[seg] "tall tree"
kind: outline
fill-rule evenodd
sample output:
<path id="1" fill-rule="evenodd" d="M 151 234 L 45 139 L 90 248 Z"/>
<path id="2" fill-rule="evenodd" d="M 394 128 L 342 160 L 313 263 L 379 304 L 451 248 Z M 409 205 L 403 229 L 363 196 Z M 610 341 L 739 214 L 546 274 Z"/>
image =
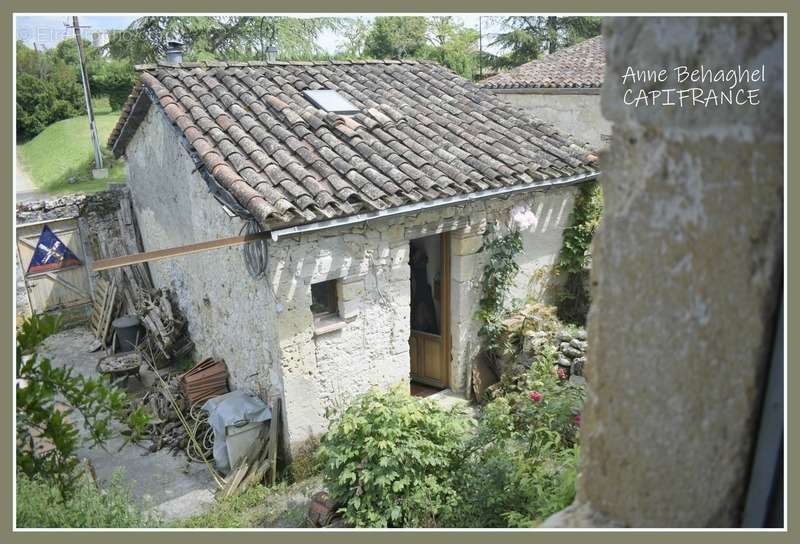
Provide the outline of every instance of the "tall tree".
<path id="1" fill-rule="evenodd" d="M 560 17 L 552 16 L 511 16 L 498 19 L 505 30 L 497 34 L 491 45 L 500 47 L 501 53 L 494 58 L 495 66 L 503 68 L 516 66 L 537 58 L 543 53 L 551 54 L 558 50 L 599 34 L 601 30 L 601 18 L 581 16 Z"/>
<path id="2" fill-rule="evenodd" d="M 113 36 L 108 47 L 113 58 L 128 59 L 135 63 L 156 61 L 164 57 L 167 40 L 178 38 L 185 43 L 184 58 L 188 60 L 265 60 L 268 46 L 277 46 L 279 59 L 311 59 L 326 55 L 317 44 L 317 40 L 322 32 L 329 29 L 337 30 L 342 24 L 342 19 L 331 17 L 301 18 L 289 17 L 253 17 L 249 16 L 201 17 L 148 16 L 137 19 L 124 31 Z"/>
<path id="3" fill-rule="evenodd" d="M 371 58 L 412 58 L 420 56 L 427 44 L 428 23 L 425 17 L 407 16 L 382 16 L 376 17 L 371 29 L 365 38 L 364 55 Z"/>
<path id="4" fill-rule="evenodd" d="M 475 79 L 479 69 L 479 49 L 478 45 L 479 37 L 478 31 L 472 28 L 465 27 L 462 22 L 451 16 L 435 16 L 428 19 L 429 27 L 428 36 L 429 46 L 425 56 L 441 63 L 466 78 Z"/>
<path id="5" fill-rule="evenodd" d="M 335 56 L 340 59 L 356 59 L 365 57 L 366 40 L 372 30 L 373 26 L 372 22 L 362 17 L 355 17 L 344 20 L 340 32 L 344 39 L 342 44 L 338 46 Z"/>

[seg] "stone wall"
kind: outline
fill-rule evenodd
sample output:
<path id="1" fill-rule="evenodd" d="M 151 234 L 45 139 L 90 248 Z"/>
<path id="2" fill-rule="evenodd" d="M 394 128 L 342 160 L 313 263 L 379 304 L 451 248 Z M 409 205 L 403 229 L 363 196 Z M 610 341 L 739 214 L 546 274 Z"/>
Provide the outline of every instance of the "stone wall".
<path id="1" fill-rule="evenodd" d="M 154 284 L 175 289 L 199 357 L 212 356 L 225 358 L 236 386 L 256 392 L 262 388 L 284 398 L 286 443 L 296 445 L 327 428 L 328 414 L 345 406 L 352 397 L 374 386 L 381 387 L 409 381 L 410 292 L 409 239 L 451 230 L 451 294 L 452 344 L 451 389 L 467 391 L 469 365 L 478 352 L 476 312 L 483 266 L 482 233 L 490 220 L 506 228 L 510 207 L 527 202 L 539 220 L 522 233 L 526 252 L 518 258 L 521 269 L 512 296 L 521 299 L 527 292 L 545 298 L 553 283 L 547 271 L 557 257 L 576 188 L 567 188 L 472 203 L 296 236 L 286 236 L 268 244 L 269 264 L 264 278 L 255 281 L 246 272 L 241 248 L 222 249 L 149 263 Z M 211 196 L 186 151 L 176 142 L 174 129 L 157 109 L 151 110 L 127 148 L 132 198 L 145 250 L 160 249 L 238 234 L 242 221 L 229 218 Z M 317 334 L 311 310 L 311 284 L 328 280 L 338 280 L 339 314 L 346 322 L 340 329 Z"/>
<path id="2" fill-rule="evenodd" d="M 530 110 L 533 115 L 553 125 L 562 131 L 573 135 L 578 142 L 587 142 L 589 149 L 600 150 L 605 144 L 605 139 L 611 134 L 611 124 L 602 115 L 600 104 L 600 94 L 598 89 L 592 89 L 580 94 L 567 89 L 563 94 L 553 90 L 532 89 L 528 92 L 524 90 L 514 90 L 514 92 L 495 90 L 498 95 L 515 106 Z"/>
<path id="3" fill-rule="evenodd" d="M 280 383 L 277 372 L 276 299 L 266 279 L 254 280 L 247 272 L 240 247 L 230 247 L 148 263 L 155 287 L 169 287 L 176 292 L 180 308 L 189 323 L 189 332 L 196 346 L 196 357 L 214 356 L 225 359 L 231 369 L 234 385 L 256 393 L 261 389 L 269 390 L 272 383 Z M 152 107 L 127 149 L 129 176 L 134 211 L 145 251 L 161 249 L 237 235 L 242 225 L 241 220 L 228 218 L 220 205 L 209 193 L 205 182 L 197 172 L 189 155 L 177 141 L 175 130 L 158 109 Z"/>
<path id="4" fill-rule="evenodd" d="M 588 323 L 590 365 L 587 370 L 592 389 L 583 417 L 580 476 L 574 505 L 547 521 L 549 526 L 734 527 L 740 521 L 781 285 L 783 250 L 783 24 L 780 18 L 625 18 L 606 20 L 603 30 L 608 48 L 608 66 L 603 98 L 604 114 L 615 123 L 609 151 L 603 159 L 604 220 L 594 239 L 592 303 Z M 761 105 L 754 107 L 683 108 L 625 108 L 619 78 L 629 65 L 646 68 L 702 64 L 709 67 L 766 67 L 766 81 L 761 87 Z"/>

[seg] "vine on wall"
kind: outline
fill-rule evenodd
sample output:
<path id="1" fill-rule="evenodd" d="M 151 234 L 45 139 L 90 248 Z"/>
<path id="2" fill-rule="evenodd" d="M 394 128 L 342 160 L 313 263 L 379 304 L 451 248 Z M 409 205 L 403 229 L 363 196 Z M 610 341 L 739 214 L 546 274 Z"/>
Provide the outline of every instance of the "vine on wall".
<path id="1" fill-rule="evenodd" d="M 563 321 L 584 325 L 589 306 L 589 294 L 585 286 L 590 258 L 590 249 L 592 238 L 601 218 L 603 206 L 602 190 L 596 180 L 583 185 L 577 195 L 569 221 L 569 226 L 564 229 L 563 244 L 559 257 L 557 270 L 566 276 L 559 296 L 558 309 L 558 317 Z"/>
<path id="2" fill-rule="evenodd" d="M 484 268 L 481 280 L 482 292 L 477 317 L 482 324 L 478 334 L 485 339 L 487 352 L 493 355 L 499 355 L 508 348 L 503 321 L 505 315 L 504 304 L 507 293 L 519 269 L 515 257 L 522 249 L 522 238 L 518 229 L 513 229 L 505 235 L 499 235 L 491 225 L 484 234 L 484 241 L 481 250 L 487 253 L 487 263 Z"/>

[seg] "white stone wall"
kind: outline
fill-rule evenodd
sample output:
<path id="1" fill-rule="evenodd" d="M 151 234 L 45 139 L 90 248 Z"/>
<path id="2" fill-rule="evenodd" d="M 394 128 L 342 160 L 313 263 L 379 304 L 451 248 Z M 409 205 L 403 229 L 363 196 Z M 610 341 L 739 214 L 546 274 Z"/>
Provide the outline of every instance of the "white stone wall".
<path id="1" fill-rule="evenodd" d="M 277 348 L 275 299 L 266 280 L 256 281 L 249 276 L 244 264 L 240 247 L 232 247 L 151 262 L 149 266 L 155 286 L 174 288 L 182 311 L 188 319 L 190 334 L 196 345 L 196 356 L 202 358 L 211 356 L 224 358 L 231 372 L 234 386 L 243 387 L 253 392 L 279 382 L 276 365 Z M 209 194 L 206 183 L 195 170 L 194 164 L 186 151 L 177 141 L 175 130 L 162 113 L 152 107 L 127 149 L 130 178 L 129 183 L 136 217 L 145 251 L 161 249 L 237 235 L 242 223 L 227 216 L 218 202 Z"/>
<path id="2" fill-rule="evenodd" d="M 426 211 L 417 214 L 269 241 L 269 267 L 265 279 L 253 280 L 245 269 L 240 248 L 221 249 L 149 263 L 155 284 L 175 289 L 197 347 L 197 357 L 224 357 L 238 386 L 257 392 L 259 386 L 284 399 L 285 443 L 295 445 L 327 428 L 329 414 L 344 407 L 354 396 L 371 388 L 409 382 L 410 292 L 409 239 L 451 230 L 451 321 L 452 343 L 451 388 L 463 392 L 469 387 L 468 367 L 479 351 L 478 324 L 474 318 L 480 293 L 480 277 L 483 269 L 482 234 L 489 220 L 507 229 L 510 208 L 526 201 L 538 216 L 537 224 L 523 232 L 524 252 L 518 259 L 521 271 L 512 290 L 512 298 L 524 298 L 525 292 L 545 297 L 550 275 L 540 272 L 553 264 L 561 247 L 561 233 L 571 210 L 574 187 Z M 128 148 L 131 191 L 146 251 L 238 234 L 242 221 L 228 218 L 219 204 L 212 198 L 184 148 L 176 144 L 174 130 L 157 110 L 151 110 Z M 346 323 L 342 329 L 315 335 L 311 303 L 311 283 L 338 279 L 340 312 Z"/>
<path id="3" fill-rule="evenodd" d="M 570 134 L 579 142 L 585 142 L 589 144 L 589 149 L 598 150 L 605 146 L 602 137 L 611 135 L 611 125 L 602 115 L 600 105 L 601 94 L 559 94 L 552 92 L 544 92 L 534 90 L 534 92 L 507 92 L 495 91 L 499 96 L 514 105 L 530 110 L 532 114 L 553 125 L 563 132 Z"/>

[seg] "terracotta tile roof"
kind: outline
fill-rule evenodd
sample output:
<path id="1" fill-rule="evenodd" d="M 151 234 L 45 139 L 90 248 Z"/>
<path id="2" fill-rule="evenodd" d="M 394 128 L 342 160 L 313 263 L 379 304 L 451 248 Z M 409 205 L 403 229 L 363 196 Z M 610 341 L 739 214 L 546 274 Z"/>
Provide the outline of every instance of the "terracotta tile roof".
<path id="1" fill-rule="evenodd" d="M 559 50 L 552 54 L 483 80 L 480 85 L 487 88 L 502 89 L 525 88 L 600 88 L 603 80 L 605 61 L 605 47 L 602 36 L 596 36 L 569 47 Z"/>
<path id="2" fill-rule="evenodd" d="M 596 171 L 597 158 L 546 123 L 531 117 L 434 62 L 390 61 L 238 63 L 207 62 L 140 66 L 141 75 L 108 142 L 116 155 L 121 155 L 152 103 L 157 103 L 179 131 L 198 164 L 262 224 L 298 224 L 506 186 L 518 185 Z M 361 111 L 350 117 L 316 109 L 302 93 L 305 89 L 335 89 Z"/>

